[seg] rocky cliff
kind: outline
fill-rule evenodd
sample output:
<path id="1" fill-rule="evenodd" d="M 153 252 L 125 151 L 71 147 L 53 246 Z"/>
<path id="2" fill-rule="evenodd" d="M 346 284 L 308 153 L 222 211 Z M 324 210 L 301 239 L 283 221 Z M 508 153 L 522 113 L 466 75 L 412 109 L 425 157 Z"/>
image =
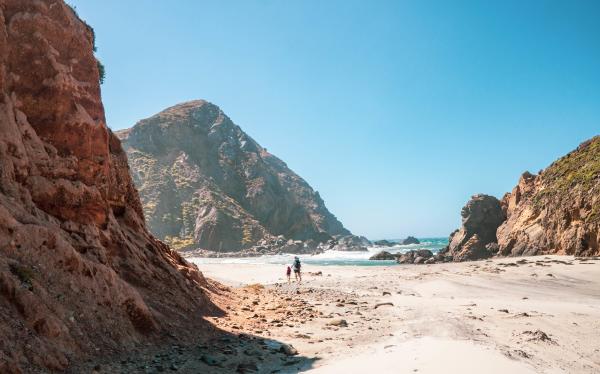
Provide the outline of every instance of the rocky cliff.
<path id="1" fill-rule="evenodd" d="M 450 235 L 450 244 L 443 253 L 443 258 L 458 261 L 490 257 L 494 255 L 513 256 L 549 254 L 563 254 L 581 256 L 589 256 L 600 255 L 600 136 L 596 136 L 580 145 L 577 149 L 556 161 L 537 176 L 526 171 L 521 177 L 517 186 L 500 201 L 495 198 L 484 195 L 476 195 L 463 209 L 463 227 Z"/>
<path id="2" fill-rule="evenodd" d="M 289 244 L 288 240 L 324 242 L 334 235 L 349 235 L 348 230 L 329 212 L 320 196 L 300 177 L 288 168 L 286 164 L 258 144 L 229 119 L 217 106 L 201 100 L 176 105 L 136 124 L 133 128 L 118 132 L 128 155 L 134 181 L 140 192 L 145 215 L 151 231 L 177 248 L 200 248 L 223 252 L 235 251 L 278 242 Z"/>
<path id="3" fill-rule="evenodd" d="M 500 255 L 533 255 L 551 253 L 581 256 L 600 255 L 600 136 L 596 136 L 580 145 L 577 149 L 556 161 L 538 175 L 527 173 L 523 174 L 517 186 L 502 199 L 508 218 L 498 229 L 497 233 Z"/>
<path id="4" fill-rule="evenodd" d="M 118 139 L 106 126 L 100 94 L 98 64 L 93 54 L 94 32 L 61 0 L 0 0 L 0 373 L 36 372 L 42 370 L 61 370 L 91 357 L 105 355 L 161 339 L 186 339 L 198 334 L 205 325 L 201 316 L 217 311 L 207 296 L 211 287 L 199 271 L 146 231 L 141 204 L 129 174 L 127 159 Z"/>

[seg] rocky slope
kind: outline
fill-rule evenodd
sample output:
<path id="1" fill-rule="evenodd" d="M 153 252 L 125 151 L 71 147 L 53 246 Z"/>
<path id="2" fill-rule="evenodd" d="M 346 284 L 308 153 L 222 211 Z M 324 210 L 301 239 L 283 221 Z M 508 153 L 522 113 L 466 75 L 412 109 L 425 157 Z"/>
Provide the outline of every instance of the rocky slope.
<path id="1" fill-rule="evenodd" d="M 524 173 L 517 186 L 502 199 L 508 218 L 499 228 L 497 232 L 500 255 L 531 255 L 552 253 L 582 256 L 600 255 L 600 136 L 596 136 L 580 145 L 576 150 L 561 158 L 537 175 Z"/>
<path id="2" fill-rule="evenodd" d="M 118 140 L 106 126 L 100 94 L 98 65 L 92 51 L 94 39 L 93 31 L 61 0 L 0 0 L 0 373 L 35 372 L 45 370 L 62 370 L 78 362 L 166 339 L 185 341 L 207 328 L 201 316 L 219 312 L 207 296 L 213 286 L 196 269 L 147 232 L 140 202 L 129 173 L 126 156 Z"/>
<path id="3" fill-rule="evenodd" d="M 253 247 L 268 248 L 275 246 L 297 246 L 296 241 L 326 242 L 334 235 L 346 235 L 350 234 L 327 209 L 319 194 L 280 160 L 258 144 L 229 119 L 217 106 L 201 100 L 176 105 L 136 124 L 133 128 L 117 132 L 128 155 L 134 181 L 139 190 L 148 224 L 152 232 L 177 248 L 185 249 L 200 248 L 220 252 L 238 251 Z"/>
<path id="4" fill-rule="evenodd" d="M 596 136 L 580 145 L 577 149 L 556 161 L 537 176 L 526 171 L 521 177 L 517 186 L 500 201 L 492 197 L 481 195 L 474 196 L 463 210 L 463 227 L 450 236 L 450 243 L 443 254 L 449 258 L 458 261 L 489 257 L 494 255 L 513 256 L 549 254 L 564 254 L 580 256 L 600 256 L 600 136 Z"/>

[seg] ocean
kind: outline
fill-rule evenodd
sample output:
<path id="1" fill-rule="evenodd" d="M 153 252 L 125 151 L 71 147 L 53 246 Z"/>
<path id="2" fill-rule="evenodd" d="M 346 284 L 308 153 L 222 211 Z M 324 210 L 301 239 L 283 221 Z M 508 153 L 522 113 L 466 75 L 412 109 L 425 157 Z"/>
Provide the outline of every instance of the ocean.
<path id="1" fill-rule="evenodd" d="M 399 245 L 400 244 L 390 247 L 369 247 L 367 252 L 327 251 L 321 254 L 313 255 L 297 255 L 303 263 L 315 265 L 334 265 L 357 266 L 371 266 L 394 265 L 397 263 L 392 260 L 369 260 L 370 257 L 381 251 L 386 251 L 392 253 L 404 253 L 411 250 L 422 249 L 429 249 L 435 254 L 445 247 L 448 243 L 448 238 L 418 238 L 421 244 Z M 291 264 L 295 255 L 291 254 L 282 254 L 280 255 L 270 255 L 257 257 L 237 258 L 191 258 L 190 260 L 199 265 L 204 264 L 226 263 L 237 264 Z M 399 240 L 391 239 L 387 240 L 396 242 Z"/>

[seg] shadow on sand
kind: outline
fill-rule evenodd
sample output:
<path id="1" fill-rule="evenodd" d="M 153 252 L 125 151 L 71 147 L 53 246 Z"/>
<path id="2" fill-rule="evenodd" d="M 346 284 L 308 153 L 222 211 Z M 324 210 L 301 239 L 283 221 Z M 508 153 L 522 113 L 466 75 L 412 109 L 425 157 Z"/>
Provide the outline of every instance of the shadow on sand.
<path id="1" fill-rule="evenodd" d="M 200 337 L 197 342 L 190 344 L 171 344 L 140 348 L 132 351 L 110 356 L 71 368 L 67 373 L 78 373 L 82 372 L 95 373 L 199 373 L 205 374 L 222 373 L 298 373 L 311 369 L 318 358 L 301 356 L 296 351 L 293 346 L 280 341 L 259 336 L 244 333 L 236 334 L 216 328 L 207 321 L 210 325 L 207 332 L 199 332 Z"/>

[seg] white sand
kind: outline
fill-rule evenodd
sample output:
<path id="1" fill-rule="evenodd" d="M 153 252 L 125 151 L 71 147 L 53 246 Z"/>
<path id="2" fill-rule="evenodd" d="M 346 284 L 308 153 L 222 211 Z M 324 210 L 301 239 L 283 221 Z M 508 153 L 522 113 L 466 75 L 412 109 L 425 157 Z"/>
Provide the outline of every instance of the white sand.
<path id="1" fill-rule="evenodd" d="M 323 271 L 323 276 L 306 276 L 297 296 L 295 286 L 283 286 L 294 297 L 301 297 L 323 313 L 324 317 L 298 324 L 271 329 L 268 336 L 292 343 L 303 356 L 320 358 L 311 368 L 314 373 L 437 373 L 441 372 L 482 373 L 600 373 L 600 261 L 590 261 L 586 264 L 571 257 L 555 256 L 525 257 L 526 263 L 510 266 L 502 265 L 508 263 L 516 264 L 522 258 L 464 263 L 370 267 L 320 266 L 304 265 L 305 272 Z M 285 267 L 280 265 L 209 264 L 200 266 L 205 275 L 234 286 L 255 283 L 271 284 L 283 281 Z M 349 327 L 333 328 L 326 325 L 332 318 L 346 318 Z M 393 306 L 372 307 L 379 302 L 392 302 Z"/>

